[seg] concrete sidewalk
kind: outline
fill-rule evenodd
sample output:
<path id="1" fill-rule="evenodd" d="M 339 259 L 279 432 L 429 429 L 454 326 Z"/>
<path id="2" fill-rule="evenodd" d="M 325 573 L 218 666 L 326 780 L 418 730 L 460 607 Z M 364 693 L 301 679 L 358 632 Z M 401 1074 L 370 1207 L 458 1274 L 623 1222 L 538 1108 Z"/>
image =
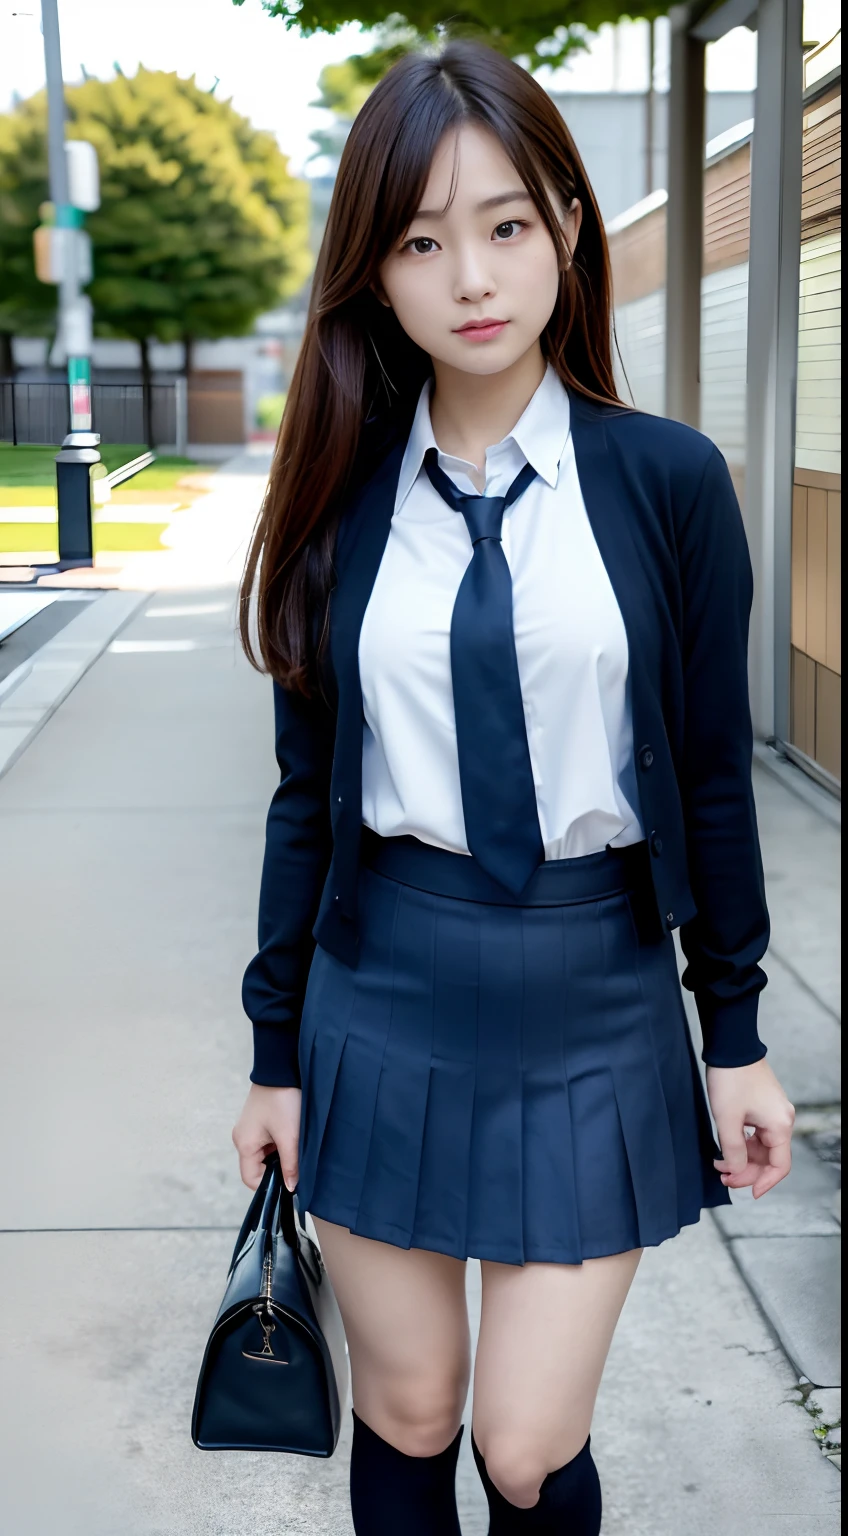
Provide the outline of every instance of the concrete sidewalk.
<path id="1" fill-rule="evenodd" d="M 0 1271 L 4 1300 L 0 1323 L 5 1388 L 0 1409 L 0 1528 L 12 1536 L 351 1536 L 346 1504 L 346 1437 L 333 1461 L 195 1452 L 188 1424 L 197 1366 L 222 1289 L 233 1235 L 246 1203 L 229 1137 L 250 1068 L 249 1029 L 238 1004 L 241 972 L 252 951 L 265 813 L 275 781 L 269 684 L 248 668 L 233 639 L 233 587 L 229 572 L 212 586 L 147 599 L 0 780 L 0 930 L 3 953 L 3 1076 L 0 1091 Z M 719 1224 L 708 1217 L 644 1258 L 614 1344 L 592 1435 L 607 1497 L 604 1536 L 746 1536 L 753 1530 L 831 1536 L 838 1528 L 839 1477 L 817 1445 L 796 1384 L 811 1349 L 800 1320 L 773 1287 L 791 1244 L 802 1289 L 817 1276 L 826 1297 L 831 1275 L 816 1246 L 835 1239 L 833 1164 L 821 1161 L 809 1140 L 799 1147 L 800 1176 L 754 1211 L 741 1203 Z M 775 780 L 757 773 L 775 932 L 764 1025 L 773 1061 L 817 1136 L 832 1123 L 836 1091 L 834 829 Z M 486 1531 L 482 1497 L 466 1446 L 460 1476 L 464 1536 Z M 479 1305 L 478 1267 L 469 1265 L 470 1307 Z M 821 1335 L 816 1369 L 830 1370 L 828 1338 Z"/>

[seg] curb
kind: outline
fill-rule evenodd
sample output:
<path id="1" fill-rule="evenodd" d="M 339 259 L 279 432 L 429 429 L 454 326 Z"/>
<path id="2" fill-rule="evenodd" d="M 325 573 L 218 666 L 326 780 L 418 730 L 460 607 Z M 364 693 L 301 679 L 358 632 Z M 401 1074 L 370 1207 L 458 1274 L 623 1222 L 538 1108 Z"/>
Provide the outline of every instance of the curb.
<path id="1" fill-rule="evenodd" d="M 150 597 L 148 592 L 106 592 L 5 679 L 0 686 L 0 777 L 11 768 L 51 716 L 119 632 Z"/>

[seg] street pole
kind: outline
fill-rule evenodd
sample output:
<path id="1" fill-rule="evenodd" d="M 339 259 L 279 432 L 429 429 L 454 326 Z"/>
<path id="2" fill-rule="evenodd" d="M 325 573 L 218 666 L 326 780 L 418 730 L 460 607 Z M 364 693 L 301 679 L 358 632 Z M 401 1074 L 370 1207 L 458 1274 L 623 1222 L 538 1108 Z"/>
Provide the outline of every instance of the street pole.
<path id="1" fill-rule="evenodd" d="M 92 431 L 90 358 L 92 347 L 91 302 L 82 291 L 81 279 L 87 239 L 83 232 L 83 212 L 72 203 L 65 136 L 65 103 L 57 0 L 42 0 L 42 23 L 48 104 L 48 146 L 50 191 L 59 243 L 58 318 L 56 349 L 66 356 L 71 427 L 56 458 L 59 556 L 60 565 L 93 565 L 93 545 L 90 466 L 100 461 L 99 435 Z"/>

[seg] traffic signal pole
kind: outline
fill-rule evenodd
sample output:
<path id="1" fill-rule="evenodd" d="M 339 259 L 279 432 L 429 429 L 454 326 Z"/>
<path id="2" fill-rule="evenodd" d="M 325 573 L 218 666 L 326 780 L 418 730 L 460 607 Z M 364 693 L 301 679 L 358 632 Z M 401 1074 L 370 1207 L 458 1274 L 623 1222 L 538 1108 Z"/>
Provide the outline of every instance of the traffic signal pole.
<path id="1" fill-rule="evenodd" d="M 83 211 L 72 202 L 65 134 L 65 108 L 58 10 L 58 0 L 42 0 L 42 23 L 48 105 L 49 184 L 55 227 L 57 261 L 58 321 L 56 348 L 66 358 L 69 390 L 70 428 L 56 457 L 59 561 L 60 567 L 93 565 L 91 466 L 100 461 L 99 435 L 92 431 L 90 358 L 92 347 L 91 302 L 81 289 L 87 263 L 88 240 L 83 231 Z"/>

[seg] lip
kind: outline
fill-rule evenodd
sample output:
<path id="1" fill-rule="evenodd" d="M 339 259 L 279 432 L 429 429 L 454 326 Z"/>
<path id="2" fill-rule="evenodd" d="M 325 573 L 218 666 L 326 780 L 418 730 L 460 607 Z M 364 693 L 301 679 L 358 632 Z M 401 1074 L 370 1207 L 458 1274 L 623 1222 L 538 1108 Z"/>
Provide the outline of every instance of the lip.
<path id="1" fill-rule="evenodd" d="M 509 322 L 497 319 L 484 318 L 478 321 L 470 321 L 462 327 L 456 329 L 454 333 L 472 341 L 481 342 L 493 339 L 501 333 Z"/>

